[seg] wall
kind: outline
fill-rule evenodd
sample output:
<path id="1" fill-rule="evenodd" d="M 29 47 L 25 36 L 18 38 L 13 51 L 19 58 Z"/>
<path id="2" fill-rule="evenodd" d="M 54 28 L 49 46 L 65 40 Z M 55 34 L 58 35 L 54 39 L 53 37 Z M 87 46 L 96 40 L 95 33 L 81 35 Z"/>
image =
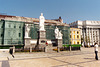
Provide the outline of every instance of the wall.
<path id="1" fill-rule="evenodd" d="M 23 45 L 24 43 L 24 22 L 19 22 L 6 20 L 2 20 L 2 22 L 0 22 L 1 24 L 3 21 L 2 29 L 1 27 L 0 31 L 4 31 L 2 33 L 1 39 L 2 41 L 1 45 L 5 45 L 3 46 L 8 45 Z"/>

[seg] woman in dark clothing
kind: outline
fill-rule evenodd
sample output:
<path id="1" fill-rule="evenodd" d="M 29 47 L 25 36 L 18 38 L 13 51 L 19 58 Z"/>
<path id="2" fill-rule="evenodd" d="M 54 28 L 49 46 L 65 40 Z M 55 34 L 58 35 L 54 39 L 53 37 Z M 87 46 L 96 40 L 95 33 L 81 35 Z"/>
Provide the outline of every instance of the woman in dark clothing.
<path id="1" fill-rule="evenodd" d="M 9 52 L 12 56 L 14 58 L 13 52 L 13 48 L 11 48 Z"/>

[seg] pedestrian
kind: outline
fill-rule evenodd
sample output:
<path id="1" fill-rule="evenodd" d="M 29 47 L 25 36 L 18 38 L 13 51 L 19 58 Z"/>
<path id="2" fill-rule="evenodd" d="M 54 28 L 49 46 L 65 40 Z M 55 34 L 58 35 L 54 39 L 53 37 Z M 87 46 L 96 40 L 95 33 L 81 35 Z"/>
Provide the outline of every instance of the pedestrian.
<path id="1" fill-rule="evenodd" d="M 98 47 L 97 43 L 94 44 L 95 54 L 95 59 L 98 60 Z"/>
<path id="2" fill-rule="evenodd" d="M 14 58 L 13 52 L 13 48 L 11 48 L 9 52 L 12 56 Z"/>

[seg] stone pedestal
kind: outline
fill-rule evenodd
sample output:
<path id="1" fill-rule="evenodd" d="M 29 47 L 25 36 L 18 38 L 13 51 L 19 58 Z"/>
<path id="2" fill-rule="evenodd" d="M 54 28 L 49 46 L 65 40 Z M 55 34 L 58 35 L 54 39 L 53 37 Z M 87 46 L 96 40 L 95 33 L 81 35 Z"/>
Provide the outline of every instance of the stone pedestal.
<path id="1" fill-rule="evenodd" d="M 62 39 L 56 39 L 56 44 L 59 46 L 57 47 L 62 47 Z"/>
<path id="2" fill-rule="evenodd" d="M 31 38 L 29 37 L 30 38 L 25 38 L 25 44 L 24 48 L 29 48 L 31 44 L 30 42 Z"/>
<path id="3" fill-rule="evenodd" d="M 30 46 L 30 52 L 32 52 L 32 46 Z"/>
<path id="4" fill-rule="evenodd" d="M 39 31 L 39 38 L 38 42 L 39 46 L 37 47 L 42 48 L 46 47 L 46 40 L 47 42 L 46 35 L 46 31 L 45 30 L 43 31 Z"/>
<path id="5" fill-rule="evenodd" d="M 62 39 L 56 39 L 56 42 L 58 51 L 56 52 L 59 52 L 61 47 L 62 47 Z"/>
<path id="6" fill-rule="evenodd" d="M 39 30 L 39 39 L 46 39 L 46 31 L 44 29 L 43 31 Z"/>
<path id="7" fill-rule="evenodd" d="M 53 47 L 50 45 L 49 45 L 45 47 L 45 52 L 53 52 Z"/>

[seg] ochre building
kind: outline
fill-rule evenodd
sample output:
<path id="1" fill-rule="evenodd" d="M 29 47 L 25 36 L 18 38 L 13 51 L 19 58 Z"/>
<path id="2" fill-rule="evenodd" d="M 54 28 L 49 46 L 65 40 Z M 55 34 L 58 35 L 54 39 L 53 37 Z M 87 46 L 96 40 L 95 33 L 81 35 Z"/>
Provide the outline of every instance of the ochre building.
<path id="1" fill-rule="evenodd" d="M 81 30 L 78 28 L 70 28 L 70 44 L 81 44 Z"/>

